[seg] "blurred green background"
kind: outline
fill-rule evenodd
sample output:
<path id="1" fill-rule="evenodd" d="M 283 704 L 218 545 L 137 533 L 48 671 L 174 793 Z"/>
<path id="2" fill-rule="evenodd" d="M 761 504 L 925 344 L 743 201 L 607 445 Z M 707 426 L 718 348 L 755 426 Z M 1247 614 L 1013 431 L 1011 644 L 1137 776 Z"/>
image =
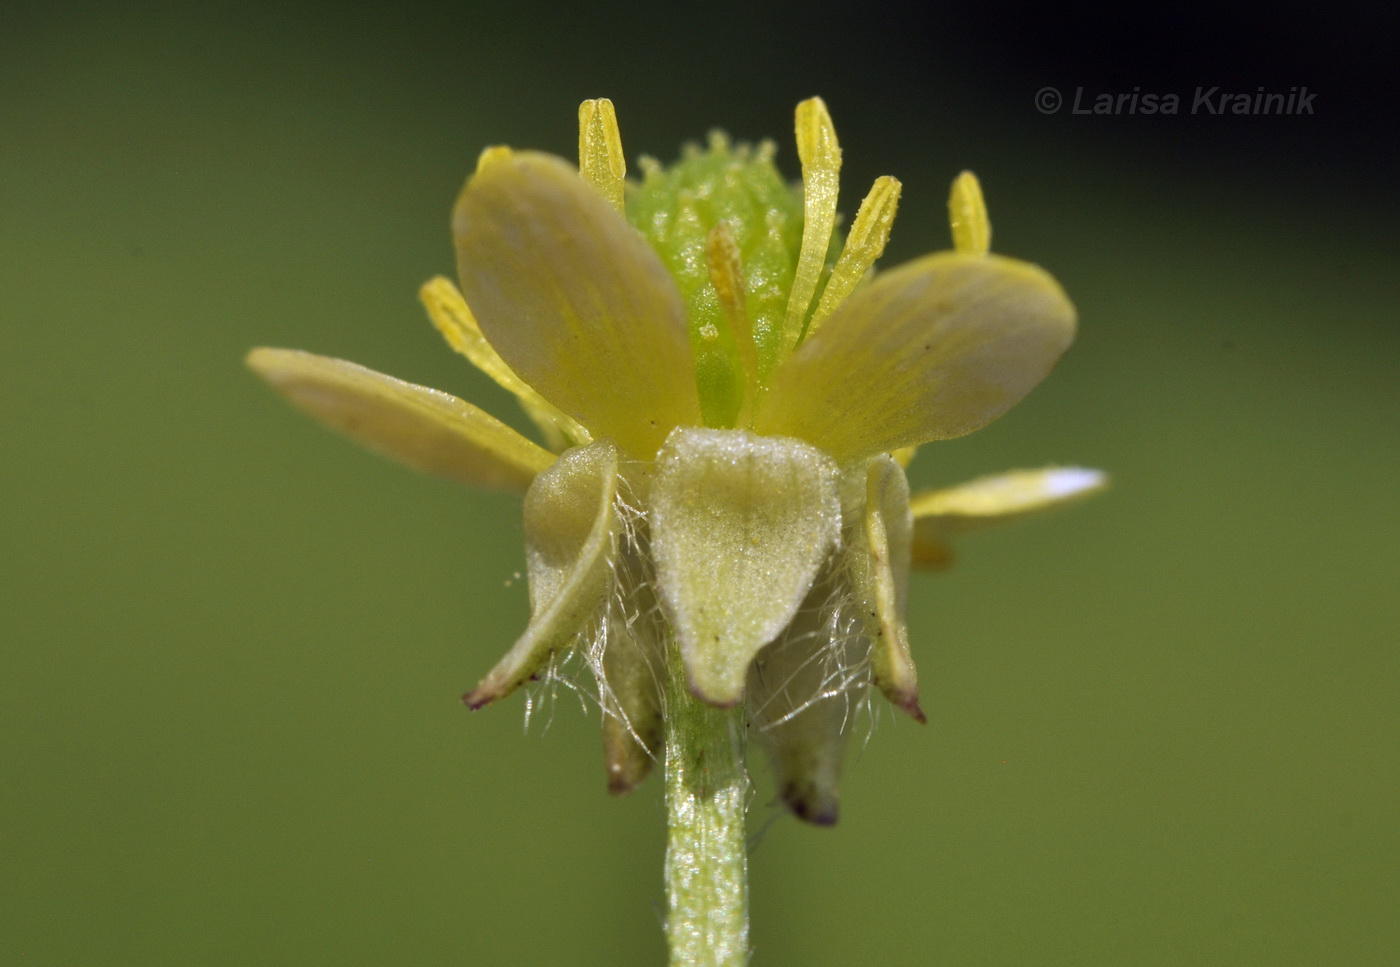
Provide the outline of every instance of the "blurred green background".
<path id="1" fill-rule="evenodd" d="M 295 414 L 242 369 L 241 355 L 255 343 L 307 348 L 452 391 L 515 419 L 510 401 L 441 345 L 414 298 L 419 282 L 452 266 L 447 210 L 482 145 L 501 142 L 572 153 L 577 101 L 606 94 L 617 102 L 627 151 L 664 157 L 716 124 L 740 138 L 775 137 L 792 176 L 791 108 L 813 92 L 826 97 L 845 147 L 844 211 L 884 172 L 907 186 L 887 265 L 946 243 L 945 190 L 963 166 L 983 177 L 1000 251 L 1043 263 L 1081 308 L 1081 339 L 1043 388 L 986 432 L 924 450 L 912 471 L 916 486 L 1057 461 L 1108 468 L 1116 488 L 1092 503 L 967 542 L 952 573 L 915 578 L 911 618 L 929 726 L 885 715 L 848 761 L 840 826 L 813 830 L 780 813 L 763 778 L 752 818 L 755 965 L 1391 964 L 1400 945 L 1400 724 L 1396 197 L 1381 52 L 1395 13 L 1189 5 L 1170 16 L 1117 10 L 935 9 L 932 26 L 871 5 L 842 15 L 813 7 L 512 6 L 498 2 L 454 5 L 0 5 L 0 404 L 0 570 L 0 963 L 23 965 L 659 964 L 661 807 L 656 782 L 621 801 L 606 797 L 595 720 L 566 695 L 523 732 L 521 698 L 473 715 L 456 701 L 524 626 L 518 503 L 417 477 L 367 455 Z M 1051 84 L 1064 93 L 1311 88 L 1316 114 L 1296 117 L 1042 115 L 1032 97 Z"/>

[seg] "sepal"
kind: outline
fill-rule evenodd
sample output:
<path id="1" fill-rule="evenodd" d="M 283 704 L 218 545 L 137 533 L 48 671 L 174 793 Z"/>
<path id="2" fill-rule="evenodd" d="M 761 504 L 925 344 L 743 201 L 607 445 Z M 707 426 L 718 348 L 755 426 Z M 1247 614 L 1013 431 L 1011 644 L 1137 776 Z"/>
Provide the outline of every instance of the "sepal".
<path id="1" fill-rule="evenodd" d="M 742 430 L 677 428 L 658 454 L 652 492 L 652 547 L 659 595 L 677 636 L 692 688 L 697 696 L 716 706 L 734 705 L 742 696 L 748 667 L 756 653 L 790 623 L 839 537 L 841 516 L 835 462 L 816 448 L 797 440 L 759 437 Z"/>
<path id="2" fill-rule="evenodd" d="M 612 442 L 604 440 L 564 452 L 552 467 L 537 477 L 524 498 L 524 523 L 532 616 L 524 634 L 476 688 L 462 698 L 473 710 L 506 695 L 539 672 L 553 654 L 573 646 L 580 634 L 589 630 L 605 606 L 612 587 L 620 521 L 616 505 L 619 454 Z"/>
<path id="3" fill-rule="evenodd" d="M 864 662 L 868 652 L 863 636 L 852 634 L 848 614 L 839 605 L 832 609 L 831 585 L 824 580 L 812 591 L 791 624 L 776 641 L 761 651 L 749 669 L 747 702 L 755 740 L 768 753 L 779 796 L 794 816 L 817 825 L 832 825 L 838 820 L 840 777 L 848 731 L 868 685 Z"/>
<path id="4" fill-rule="evenodd" d="M 662 683 L 665 675 L 664 630 L 656 621 L 656 603 L 648 585 L 633 588 L 635 597 L 628 603 L 636 609 L 629 615 L 610 615 L 606 641 L 601 659 L 603 675 L 598 678 L 603 715 L 602 730 L 609 791 L 614 794 L 628 793 L 647 776 L 663 751 Z"/>
<path id="5" fill-rule="evenodd" d="M 881 455 L 870 462 L 865 475 L 863 517 L 855 531 L 847 557 L 849 573 L 865 633 L 871 643 L 872 681 L 891 702 L 922 723 L 926 720 L 918 699 L 917 674 L 910 648 L 906 618 L 907 595 L 913 522 L 909 507 L 909 488 L 902 468 L 892 457 Z"/>

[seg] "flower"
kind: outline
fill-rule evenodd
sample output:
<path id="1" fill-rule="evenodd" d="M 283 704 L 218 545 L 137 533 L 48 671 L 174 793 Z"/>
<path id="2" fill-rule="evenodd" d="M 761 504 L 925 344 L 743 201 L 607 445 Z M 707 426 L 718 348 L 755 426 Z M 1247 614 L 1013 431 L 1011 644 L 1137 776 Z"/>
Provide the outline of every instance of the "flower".
<path id="1" fill-rule="evenodd" d="M 717 707 L 744 703 L 754 733 L 771 754 L 782 796 L 795 814 L 818 823 L 835 821 L 841 754 L 852 704 L 872 683 L 894 704 L 923 721 L 905 616 L 909 567 L 946 565 L 949 538 L 970 527 L 1060 503 L 1103 486 L 1103 475 L 1075 468 L 1022 472 L 911 498 L 903 467 L 918 444 L 969 434 L 1000 416 L 1042 380 L 1073 338 L 1076 314 L 1057 283 L 1039 267 L 989 253 L 990 230 L 977 181 L 969 172 L 955 180 L 950 206 L 955 247 L 873 276 L 893 221 L 901 185 L 891 177 L 877 180 L 843 241 L 835 225 L 840 149 L 824 104 L 814 97 L 796 109 L 802 188 L 785 184 L 772 165 L 773 146 L 733 146 L 720 134 L 668 170 L 644 158 L 642 182 L 628 184 L 612 103 L 587 100 L 580 109 L 580 167 L 548 155 L 489 147 L 458 200 L 452 221 L 462 290 L 437 277 L 421 290 L 428 313 L 450 344 L 517 397 L 542 434 L 543 448 L 467 402 L 339 360 L 284 349 L 255 349 L 247 363 L 293 404 L 363 443 L 417 468 L 472 484 L 522 493 L 531 609 L 527 630 L 464 700 L 474 709 L 503 698 L 571 649 L 583 655 L 597 681 L 611 789 L 629 790 L 647 774 L 662 745 L 665 662 L 678 654 L 695 697 Z"/>

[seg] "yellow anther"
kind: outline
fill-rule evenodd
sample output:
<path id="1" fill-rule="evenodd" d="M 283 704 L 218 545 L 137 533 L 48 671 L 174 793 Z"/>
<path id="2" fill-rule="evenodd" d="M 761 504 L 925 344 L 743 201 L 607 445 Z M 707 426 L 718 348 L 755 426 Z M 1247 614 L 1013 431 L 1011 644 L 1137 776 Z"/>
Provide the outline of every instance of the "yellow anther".
<path id="1" fill-rule="evenodd" d="M 799 103 L 796 112 L 796 143 L 802 170 L 804 201 L 804 224 L 800 252 L 784 320 L 782 346 L 784 351 L 790 351 L 802 339 L 808 310 L 821 274 L 835 221 L 841 154 L 835 130 L 825 104 L 820 98 L 815 97 Z"/>
<path id="2" fill-rule="evenodd" d="M 479 172 L 490 165 L 510 158 L 513 153 L 510 147 L 502 145 L 497 145 L 484 148 L 478 158 L 476 170 Z"/>
<path id="3" fill-rule="evenodd" d="M 990 250 L 991 228 L 979 181 L 971 171 L 964 171 L 953 182 L 948 205 L 954 248 L 963 254 L 984 255 Z"/>
<path id="4" fill-rule="evenodd" d="M 893 177 L 883 176 L 877 179 L 861 205 L 841 253 L 830 275 L 817 308 L 808 326 L 808 335 L 815 331 L 821 322 L 849 295 L 884 251 L 894 220 L 901 191 L 901 183 Z"/>
<path id="5" fill-rule="evenodd" d="M 624 182 L 626 167 L 614 106 L 608 98 L 584 100 L 579 106 L 579 166 L 582 177 L 607 198 L 620 213 L 624 213 Z"/>
<path id="6" fill-rule="evenodd" d="M 758 368 L 757 351 L 751 322 L 747 308 L 747 299 L 740 251 L 729 222 L 719 221 L 708 231 L 706 239 L 706 256 L 710 280 L 717 294 L 719 304 L 729 323 L 745 376 L 745 393 L 740 415 L 741 422 L 752 409 L 758 390 Z"/>

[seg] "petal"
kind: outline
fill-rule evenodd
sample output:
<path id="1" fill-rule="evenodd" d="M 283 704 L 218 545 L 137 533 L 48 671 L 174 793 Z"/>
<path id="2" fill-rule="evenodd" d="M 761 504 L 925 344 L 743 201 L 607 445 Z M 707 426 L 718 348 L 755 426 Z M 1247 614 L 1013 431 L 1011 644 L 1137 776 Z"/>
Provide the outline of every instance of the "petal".
<path id="1" fill-rule="evenodd" d="M 755 654 L 789 624 L 839 535 L 841 518 L 835 467 L 830 458 L 800 440 L 760 438 L 742 430 L 681 429 L 674 431 L 657 457 L 652 496 L 652 548 L 660 597 L 675 630 L 693 691 L 702 699 L 717 706 L 732 705 L 741 698 L 748 667 Z"/>
<path id="2" fill-rule="evenodd" d="M 874 282 L 847 299 L 815 334 L 778 368 L 755 419 L 755 431 L 765 435 L 791 435 L 814 442 L 843 462 L 933 440 L 956 437 L 974 431 L 997 418 L 1040 382 L 1072 340 L 1075 326 L 1074 309 L 1057 283 L 1037 266 L 993 255 L 975 256 L 947 252 L 930 255 L 878 276 Z"/>
<path id="3" fill-rule="evenodd" d="M 774 643 L 761 650 L 751 665 L 748 680 L 748 706 L 753 736 L 769 755 L 779 796 L 797 817 L 822 826 L 836 823 L 839 811 L 839 781 L 847 733 L 868 684 L 865 640 L 858 635 L 841 634 L 847 612 L 827 607 L 834 600 L 830 583 L 820 580 L 792 622 Z"/>
<path id="4" fill-rule="evenodd" d="M 447 393 L 402 381 L 350 362 L 300 351 L 265 347 L 252 350 L 245 359 L 249 366 L 292 404 L 323 423 L 382 454 L 425 472 L 481 487 L 522 493 L 538 473 L 552 464 L 554 456 L 488 414 Z"/>
<path id="5" fill-rule="evenodd" d="M 672 427 L 701 422 L 684 308 L 676 286 L 642 236 L 567 164 L 547 155 L 521 151 L 480 168 L 457 201 L 454 226 L 462 288 L 486 338 L 514 372 L 596 436 L 609 436 L 632 455 L 651 458 Z"/>
<path id="6" fill-rule="evenodd" d="M 906 620 L 907 591 L 913 523 L 909 508 L 909 489 L 903 470 L 894 459 L 883 455 L 871 461 L 866 476 L 864 517 L 848 552 L 849 574 L 871 646 L 872 679 L 890 701 L 921 722 L 926 721 L 918 700 L 917 674 L 910 650 Z"/>
<path id="7" fill-rule="evenodd" d="M 913 558 L 915 565 L 925 569 L 937 569 L 952 563 L 952 550 L 948 543 L 949 537 L 1063 506 L 1103 490 L 1108 484 L 1108 476 L 1100 470 L 1072 467 L 1052 467 L 1030 471 L 1016 471 L 979 478 L 955 487 L 922 492 L 911 499 L 910 504 L 914 520 Z"/>
<path id="8" fill-rule="evenodd" d="M 612 582 L 619 521 L 616 506 L 618 455 L 615 446 L 606 440 L 562 453 L 554 465 L 537 477 L 525 497 L 524 521 L 532 616 L 526 631 L 506 655 L 463 700 L 474 709 L 505 696 L 536 674 L 553 654 L 573 646 L 580 633 L 587 631 L 608 599 Z"/>
<path id="9" fill-rule="evenodd" d="M 559 452 L 570 446 L 591 442 L 589 434 L 574 420 L 546 401 L 508 367 L 486 340 L 460 292 L 450 280 L 437 275 L 420 288 L 420 298 L 434 325 L 452 348 L 465 357 L 500 386 L 515 396 L 525 411 L 541 430 L 547 444 Z"/>

